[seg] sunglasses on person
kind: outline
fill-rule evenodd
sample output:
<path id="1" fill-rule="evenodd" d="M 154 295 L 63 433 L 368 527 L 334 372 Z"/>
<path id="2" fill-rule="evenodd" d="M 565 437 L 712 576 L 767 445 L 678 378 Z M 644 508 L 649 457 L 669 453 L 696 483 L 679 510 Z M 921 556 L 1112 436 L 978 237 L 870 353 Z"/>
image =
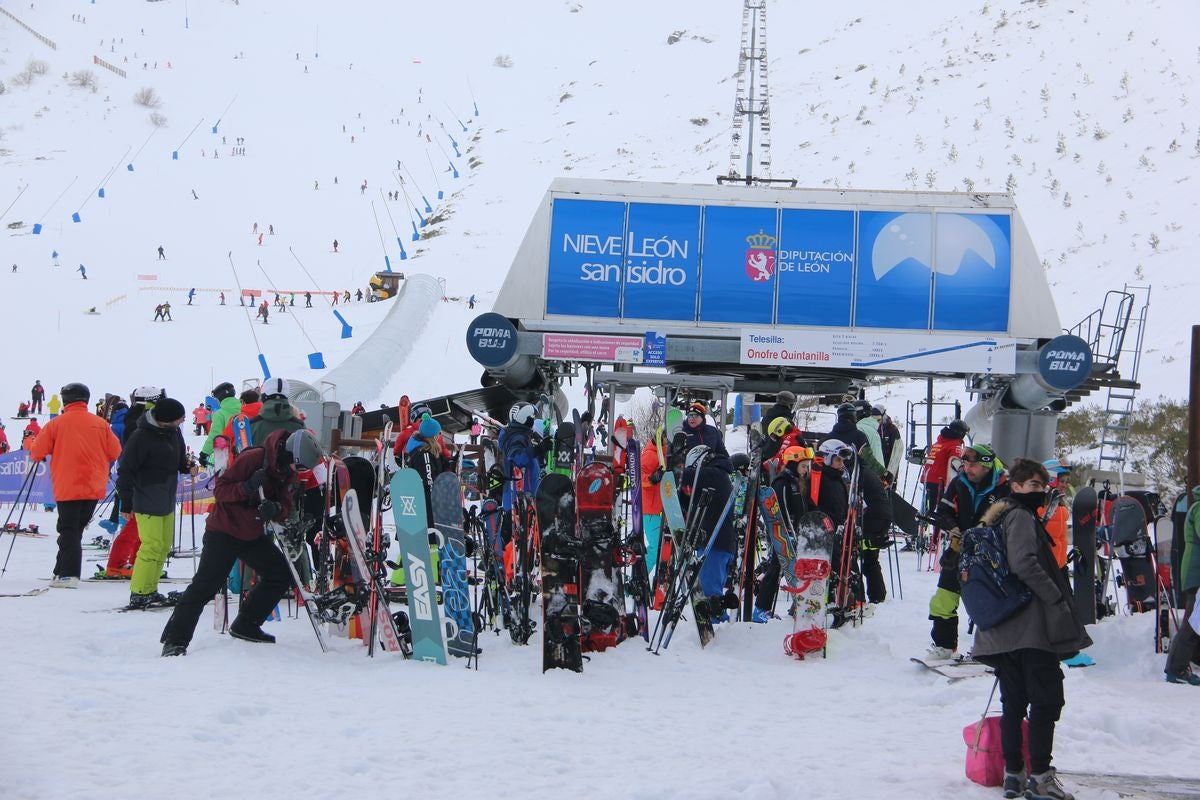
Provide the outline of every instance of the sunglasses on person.
<path id="1" fill-rule="evenodd" d="M 701 418 L 704 416 L 698 412 L 689 411 L 686 416 L 690 418 Z"/>

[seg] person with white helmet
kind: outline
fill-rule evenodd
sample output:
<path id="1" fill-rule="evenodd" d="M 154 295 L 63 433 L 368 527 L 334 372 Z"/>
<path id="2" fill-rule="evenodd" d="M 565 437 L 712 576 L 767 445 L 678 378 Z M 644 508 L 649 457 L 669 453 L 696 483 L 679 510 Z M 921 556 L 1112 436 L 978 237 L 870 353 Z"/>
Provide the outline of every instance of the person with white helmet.
<path id="1" fill-rule="evenodd" d="M 498 444 L 504 459 L 504 473 L 511 478 L 515 477 L 514 469 L 519 471 L 521 480 L 521 492 L 535 497 L 540 478 L 542 459 L 553 444 L 552 439 L 539 437 L 533 429 L 537 414 L 536 406 L 527 402 L 518 402 L 510 408 L 509 422 L 500 432 Z M 505 482 L 503 498 L 503 507 L 506 512 L 511 511 L 517 488 L 515 479 Z"/>

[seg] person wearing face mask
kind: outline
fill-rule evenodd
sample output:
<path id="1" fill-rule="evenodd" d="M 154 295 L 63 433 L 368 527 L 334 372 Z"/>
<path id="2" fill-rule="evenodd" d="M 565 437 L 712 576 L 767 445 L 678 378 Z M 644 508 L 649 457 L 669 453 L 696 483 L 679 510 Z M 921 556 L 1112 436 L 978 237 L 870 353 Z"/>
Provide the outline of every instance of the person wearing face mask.
<path id="1" fill-rule="evenodd" d="M 985 631 L 975 632 L 973 657 L 995 669 L 1000 689 L 1002 712 L 1000 727 L 1005 766 L 1004 797 L 1024 796 L 1036 800 L 1073 800 L 1073 795 L 1062 786 L 1051 763 L 1055 725 L 1065 705 L 1061 659 L 1070 658 L 1093 643 L 1076 614 L 1072 589 L 1055 561 L 1051 538 L 1040 520 L 1040 510 L 1045 504 L 1049 475 L 1043 464 L 1019 457 L 1009 470 L 1011 496 L 993 505 L 981 518 L 981 525 L 999 527 L 1010 570 L 1032 592 L 1032 600 L 1012 616 Z M 1025 775 L 1022 722 L 1028 715 L 1030 774 Z"/>
<path id="2" fill-rule="evenodd" d="M 797 529 L 800 518 L 805 514 L 816 509 L 810 486 L 811 471 L 814 454 L 812 448 L 793 444 L 779 454 L 782 467 L 771 486 L 775 493 L 787 524 L 793 530 Z M 765 623 L 771 619 L 778 592 L 782 565 L 778 556 L 773 551 L 756 592 L 752 621 L 756 623 Z"/>
<path id="3" fill-rule="evenodd" d="M 982 444 L 972 444 L 963 449 L 961 471 L 947 486 L 934 512 L 937 527 L 949 533 L 949 546 L 941 553 L 938 586 L 929 604 L 929 617 L 932 621 L 931 636 L 933 643 L 928 652 L 929 659 L 942 660 L 953 658 L 958 648 L 960 587 L 958 571 L 962 532 L 976 526 L 990 506 L 1008 495 L 1009 489 L 1003 465 L 990 447 Z"/>

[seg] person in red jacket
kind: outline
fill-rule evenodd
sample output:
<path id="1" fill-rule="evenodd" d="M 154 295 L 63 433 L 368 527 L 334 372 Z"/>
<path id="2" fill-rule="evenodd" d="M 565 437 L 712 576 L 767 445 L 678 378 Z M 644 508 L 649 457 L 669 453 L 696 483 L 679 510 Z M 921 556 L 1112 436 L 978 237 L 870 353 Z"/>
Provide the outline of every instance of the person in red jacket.
<path id="1" fill-rule="evenodd" d="M 935 443 L 929 448 L 922 470 L 921 478 L 925 491 L 925 514 L 932 514 L 937 506 L 948 480 L 948 469 L 950 460 L 961 455 L 964 439 L 970 429 L 961 419 L 955 419 L 941 430 Z"/>
<path id="2" fill-rule="evenodd" d="M 195 427 L 195 436 L 207 435 L 211 424 L 209 411 L 202 401 L 193 412 L 193 423 Z"/>
<path id="3" fill-rule="evenodd" d="M 659 485 L 664 474 L 659 454 L 662 447 L 663 428 L 659 427 L 655 432 L 654 438 L 646 443 L 641 453 L 640 468 L 642 500 L 643 530 L 645 538 L 646 552 L 645 561 L 648 572 L 653 576 L 658 564 L 660 547 L 663 506 Z"/>
<path id="4" fill-rule="evenodd" d="M 29 454 L 31 461 L 39 462 L 51 456 L 50 469 L 54 497 L 57 504 L 58 553 L 50 586 L 54 588 L 77 588 L 82 564 L 82 533 L 92 517 L 98 502 L 105 497 L 111 466 L 121 455 L 121 445 L 105 420 L 89 412 L 90 389 L 81 383 L 68 383 L 59 392 L 65 407 L 63 413 L 49 422 L 33 442 Z"/>
<path id="5" fill-rule="evenodd" d="M 0 421 L 0 454 L 9 452 L 10 448 L 4 424 Z"/>
<path id="6" fill-rule="evenodd" d="M 275 637 L 261 630 L 261 625 L 289 589 L 292 577 L 284 555 L 268 534 L 265 523 L 286 521 L 293 508 L 292 498 L 298 484 L 297 469 L 315 467 L 325 455 L 311 432 L 304 430 L 289 433 L 281 428 L 268 435 L 263 446 L 245 449 L 217 479 L 214 489 L 215 504 L 207 519 L 200 561 L 194 578 L 181 595 L 161 635 L 162 656 L 185 655 L 204 606 L 224 584 L 237 558 L 256 571 L 259 580 L 242 604 L 228 631 L 233 638 L 259 643 L 274 643 Z"/>
<path id="7" fill-rule="evenodd" d="M 409 424 L 399 432 L 394 448 L 394 455 L 398 464 L 405 464 L 407 447 L 410 438 L 419 430 L 422 419 L 426 416 L 433 417 L 429 408 L 424 402 L 411 406 L 409 414 Z M 448 460 L 453 457 L 451 452 L 445 441 L 443 435 L 438 433 L 436 440 L 444 458 Z"/>

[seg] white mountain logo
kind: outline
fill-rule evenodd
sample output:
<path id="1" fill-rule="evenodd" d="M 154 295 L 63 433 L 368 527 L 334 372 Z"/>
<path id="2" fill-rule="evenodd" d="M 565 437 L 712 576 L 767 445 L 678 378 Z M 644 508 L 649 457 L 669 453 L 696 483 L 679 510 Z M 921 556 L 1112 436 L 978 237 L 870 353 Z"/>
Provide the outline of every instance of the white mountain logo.
<path id="1" fill-rule="evenodd" d="M 872 249 L 872 268 L 877 281 L 905 260 L 912 259 L 932 270 L 928 261 L 932 255 L 932 218 L 929 214 L 907 213 L 894 218 L 876 237 Z M 964 215 L 954 214 L 938 214 L 937 221 L 940 249 L 936 270 L 938 274 L 952 276 L 957 273 L 965 255 L 971 251 L 992 268 L 996 268 L 996 252 L 991 240 L 981 227 Z"/>

